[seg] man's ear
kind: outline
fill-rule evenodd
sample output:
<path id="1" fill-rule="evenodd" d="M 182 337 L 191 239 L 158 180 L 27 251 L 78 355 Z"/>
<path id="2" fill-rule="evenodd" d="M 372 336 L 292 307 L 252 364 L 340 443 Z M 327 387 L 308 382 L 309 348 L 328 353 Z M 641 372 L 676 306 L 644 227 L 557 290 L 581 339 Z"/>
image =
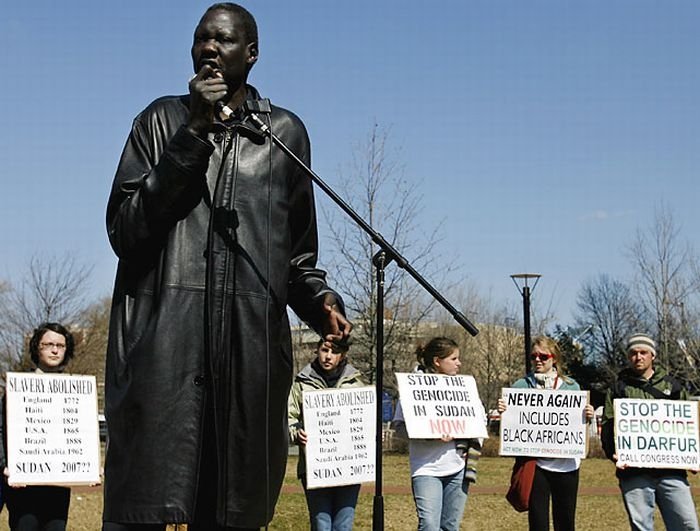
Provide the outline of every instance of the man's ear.
<path id="1" fill-rule="evenodd" d="M 249 56 L 247 60 L 249 67 L 252 67 L 256 62 L 258 58 L 259 52 L 257 43 L 253 42 L 247 45 L 248 52 Z"/>

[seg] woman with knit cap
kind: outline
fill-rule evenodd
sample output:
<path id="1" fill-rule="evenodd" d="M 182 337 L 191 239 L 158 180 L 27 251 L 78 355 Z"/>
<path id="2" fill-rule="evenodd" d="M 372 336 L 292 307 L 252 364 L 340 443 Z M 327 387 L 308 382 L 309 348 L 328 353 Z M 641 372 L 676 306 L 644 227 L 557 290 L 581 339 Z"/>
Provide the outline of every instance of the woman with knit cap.
<path id="1" fill-rule="evenodd" d="M 528 519 L 530 531 L 549 531 L 549 509 L 551 496 L 554 531 L 573 531 L 575 527 L 575 515 L 579 476 L 580 458 L 537 458 L 534 480 L 529 500 Z M 580 390 L 579 384 L 574 380 L 564 375 L 561 353 L 557 342 L 547 336 L 538 336 L 533 341 L 530 355 L 534 370 L 524 378 L 517 380 L 511 387 L 518 388 Z M 585 416 L 589 421 L 595 414 L 591 404 L 585 406 Z M 502 413 L 507 408 L 504 399 L 498 399 L 498 410 Z"/>

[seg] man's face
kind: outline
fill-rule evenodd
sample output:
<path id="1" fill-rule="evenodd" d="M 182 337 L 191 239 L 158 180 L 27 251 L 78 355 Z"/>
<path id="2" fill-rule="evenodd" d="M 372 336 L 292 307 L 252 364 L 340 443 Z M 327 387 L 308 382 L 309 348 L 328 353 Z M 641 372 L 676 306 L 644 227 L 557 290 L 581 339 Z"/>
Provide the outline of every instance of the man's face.
<path id="1" fill-rule="evenodd" d="M 64 359 L 66 351 L 66 340 L 64 336 L 52 331 L 46 331 L 40 340 L 38 354 L 38 365 L 41 370 L 45 372 L 54 372 L 60 369 Z"/>
<path id="2" fill-rule="evenodd" d="M 644 347 L 633 347 L 628 353 L 628 361 L 632 369 L 640 376 L 648 372 L 652 367 L 654 357 L 651 351 Z"/>
<path id="3" fill-rule="evenodd" d="M 205 14 L 195 30 L 191 53 L 195 72 L 199 72 L 204 65 L 209 65 L 217 72 L 221 73 L 229 88 L 229 92 L 233 92 L 247 80 L 247 72 L 257 59 L 257 44 L 247 42 L 243 26 L 235 13 L 223 10 L 216 10 Z"/>
<path id="4" fill-rule="evenodd" d="M 344 357 L 344 353 L 335 352 L 328 346 L 324 344 L 319 347 L 317 356 L 320 365 L 324 371 L 329 372 L 337 368 Z"/>

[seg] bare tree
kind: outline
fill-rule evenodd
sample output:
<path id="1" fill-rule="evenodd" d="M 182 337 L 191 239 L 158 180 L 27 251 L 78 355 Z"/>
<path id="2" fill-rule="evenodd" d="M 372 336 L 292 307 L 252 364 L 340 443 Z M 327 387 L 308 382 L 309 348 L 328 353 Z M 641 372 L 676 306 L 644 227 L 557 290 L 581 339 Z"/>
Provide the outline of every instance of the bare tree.
<path id="1" fill-rule="evenodd" d="M 474 337 L 457 325 L 447 313 L 442 314 L 439 327 L 432 331 L 432 335 L 443 335 L 454 339 L 459 345 L 463 373 L 474 376 L 479 392 L 479 396 L 487 411 L 495 408 L 503 387 L 508 387 L 524 374 L 523 332 L 518 317 L 519 309 L 514 306 L 502 305 L 494 299 L 491 293 L 481 294 L 476 287 L 468 284 L 455 289 L 455 305 L 465 313 L 475 316 L 478 320 L 479 334 Z"/>
<path id="2" fill-rule="evenodd" d="M 504 307 L 493 310 L 487 322 L 480 325 L 480 333 L 473 340 L 464 345 L 466 372 L 474 376 L 478 385 L 480 397 L 487 410 L 495 409 L 497 400 L 501 395 L 501 388 L 509 387 L 524 374 L 523 342 L 523 335 L 512 316 L 512 310 Z"/>
<path id="3" fill-rule="evenodd" d="M 365 142 L 355 147 L 349 176 L 341 179 L 340 192 L 358 213 L 397 250 L 409 259 L 415 269 L 444 289 L 450 284 L 455 268 L 454 261 L 442 258 L 438 252 L 439 226 L 425 232 L 418 222 L 422 206 L 420 192 L 404 178 L 397 154 L 389 145 L 389 130 L 375 124 Z M 336 210 L 323 209 L 333 242 L 329 255 L 329 270 L 336 286 L 344 296 L 348 312 L 356 325 L 353 361 L 373 382 L 376 356 L 376 327 L 377 307 L 376 272 L 372 264 L 372 258 L 378 248 L 366 234 Z M 385 278 L 385 323 L 384 346 L 387 376 L 412 355 L 416 325 L 426 318 L 433 307 L 433 302 L 423 293 L 422 288 L 401 269 L 392 264 L 387 266 Z"/>
<path id="4" fill-rule="evenodd" d="M 87 284 L 92 268 L 79 263 L 70 255 L 59 257 L 54 256 L 46 258 L 33 257 L 29 263 L 26 275 L 15 287 L 6 281 L 4 290 L 0 290 L 0 364 L 7 369 L 21 367 L 26 350 L 27 338 L 38 324 L 49 321 L 60 322 L 72 327 L 79 323 L 88 305 L 87 298 L 88 289 Z"/>
<path id="5" fill-rule="evenodd" d="M 69 367 L 70 373 L 95 375 L 98 386 L 98 400 L 101 411 L 104 397 L 104 376 L 111 304 L 111 297 L 105 297 L 88 306 L 80 315 L 77 321 L 72 324 L 71 328 L 76 340 L 76 346 L 74 358 Z"/>
<path id="6" fill-rule="evenodd" d="M 575 320 L 577 328 L 584 329 L 591 327 L 590 332 L 580 339 L 585 347 L 585 351 L 594 359 L 590 360 L 602 371 L 604 380 L 611 381 L 620 369 L 626 365 L 626 356 L 624 350 L 624 344 L 627 337 L 642 327 L 644 311 L 627 284 L 604 274 L 584 282 L 577 296 Z"/>
<path id="7" fill-rule="evenodd" d="M 698 267 L 697 258 L 689 243 L 682 241 L 679 228 L 670 209 L 663 205 L 656 211 L 653 224 L 646 230 L 639 229 L 629 251 L 638 274 L 637 285 L 640 299 L 651 318 L 648 331 L 656 337 L 658 344 L 658 362 L 683 382 L 698 387 L 700 382 L 697 372 L 700 360 L 698 349 L 690 350 L 687 345 L 697 345 L 697 325 L 693 330 L 693 323 L 697 323 L 697 307 L 700 290 L 700 280 L 696 273 Z"/>

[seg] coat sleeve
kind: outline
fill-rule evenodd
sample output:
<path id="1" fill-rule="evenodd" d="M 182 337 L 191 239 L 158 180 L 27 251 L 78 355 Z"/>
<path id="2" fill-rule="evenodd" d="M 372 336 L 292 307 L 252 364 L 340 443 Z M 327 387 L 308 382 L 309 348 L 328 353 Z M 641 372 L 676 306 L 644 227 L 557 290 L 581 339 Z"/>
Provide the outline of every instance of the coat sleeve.
<path id="1" fill-rule="evenodd" d="M 601 444 L 605 454 L 608 459 L 612 460 L 615 452 L 614 443 L 614 418 L 613 395 L 612 389 L 606 393 L 605 403 L 601 423 Z"/>
<path id="2" fill-rule="evenodd" d="M 303 424 L 301 404 L 302 391 L 299 383 L 295 381 L 292 386 L 288 399 L 288 420 L 289 438 L 291 443 L 297 443 L 298 430 L 303 429 Z"/>
<path id="3" fill-rule="evenodd" d="M 344 313 L 342 298 L 330 288 L 326 282 L 326 272 L 317 268 L 318 246 L 317 224 L 313 189 L 311 179 L 300 169 L 296 169 L 290 196 L 290 218 L 291 254 L 289 274 L 289 304 L 296 314 L 321 335 L 324 315 L 322 305 L 326 294 L 333 294 Z M 302 123 L 298 121 L 298 137 L 295 152 L 306 165 L 310 167 L 310 146 L 307 133 Z"/>
<path id="4" fill-rule="evenodd" d="M 153 251 L 177 222 L 185 217 L 199 202 L 206 187 L 206 173 L 209 157 L 215 148 L 209 142 L 193 135 L 182 125 L 168 138 L 168 126 L 162 122 L 167 120 L 158 113 L 147 110 L 136 118 L 122 154 L 112 188 L 107 210 L 107 225 L 109 240 L 115 252 L 121 260 L 136 257 L 145 250 Z"/>

